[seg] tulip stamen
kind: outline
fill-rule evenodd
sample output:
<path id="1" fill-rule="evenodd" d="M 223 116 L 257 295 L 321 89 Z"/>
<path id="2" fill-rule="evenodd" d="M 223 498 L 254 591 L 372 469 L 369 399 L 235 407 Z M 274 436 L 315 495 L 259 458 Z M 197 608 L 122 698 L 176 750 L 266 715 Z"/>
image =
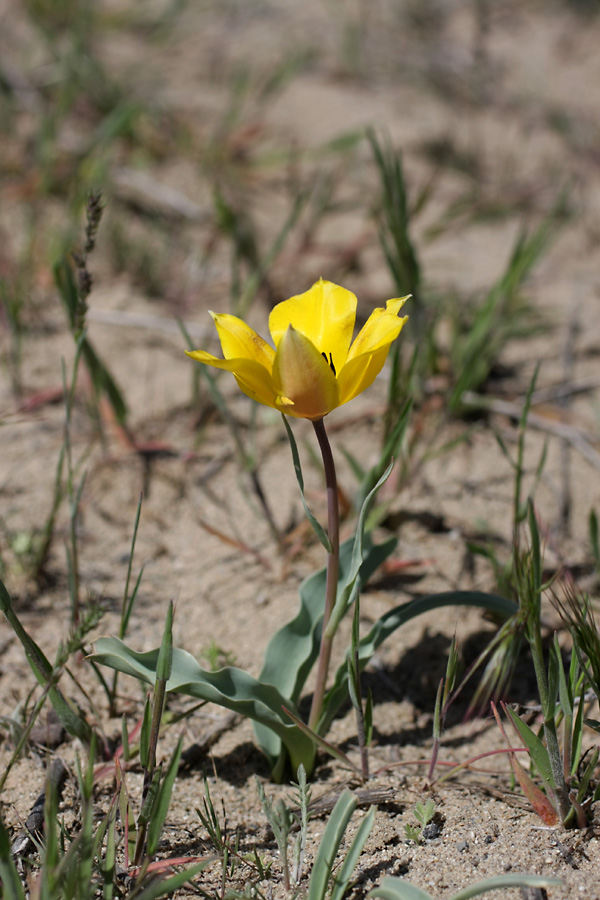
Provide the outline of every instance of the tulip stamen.
<path id="1" fill-rule="evenodd" d="M 324 351 L 321 354 L 325 360 L 329 365 L 335 377 L 337 375 L 335 367 L 335 366 L 333 362 L 332 355 L 333 354 L 329 353 L 329 358 L 328 360 L 327 355 Z"/>

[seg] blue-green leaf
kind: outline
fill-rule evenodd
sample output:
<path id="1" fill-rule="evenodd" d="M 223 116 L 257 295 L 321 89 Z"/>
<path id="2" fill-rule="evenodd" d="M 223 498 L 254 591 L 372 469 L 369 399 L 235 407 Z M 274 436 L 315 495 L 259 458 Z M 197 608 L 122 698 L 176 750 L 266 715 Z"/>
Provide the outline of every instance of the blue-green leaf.
<path id="1" fill-rule="evenodd" d="M 516 612 L 517 607 L 515 603 L 497 595 L 474 591 L 453 591 L 429 595 L 402 604 L 389 611 L 374 624 L 371 630 L 359 643 L 359 664 L 362 671 L 380 645 L 403 624 L 417 616 L 435 609 L 447 606 L 472 606 L 479 607 L 507 619 Z M 336 714 L 345 701 L 348 695 L 346 662 L 344 661 L 337 670 L 333 686 L 326 695 L 324 702 L 324 711 L 317 729 L 320 734 L 325 734 Z"/>
<path id="2" fill-rule="evenodd" d="M 234 667 L 227 667 L 213 673 L 202 669 L 192 655 L 180 649 L 174 649 L 172 657 L 172 672 L 166 686 L 166 691 L 180 693 L 211 702 L 238 713 L 269 728 L 279 737 L 289 754 L 292 766 L 296 769 L 302 763 L 307 771 L 312 771 L 315 755 L 315 749 L 312 741 L 286 719 L 281 707 L 286 706 L 296 713 L 295 704 L 283 695 L 273 685 L 262 683 L 241 669 Z M 117 638 L 111 637 L 96 640 L 95 651 L 90 658 L 96 662 L 137 678 L 151 685 L 155 682 L 160 649 L 138 654 Z M 275 763 L 275 759 L 270 758 L 271 765 Z"/>
<path id="3" fill-rule="evenodd" d="M 294 704 L 298 704 L 308 676 L 314 665 L 319 653 L 320 630 L 323 614 L 327 570 L 323 568 L 306 579 L 300 587 L 300 606 L 297 616 L 285 625 L 273 636 L 266 649 L 263 667 L 258 681 L 273 685 Z M 363 543 L 365 557 L 360 570 L 360 581 L 363 585 L 397 546 L 394 538 L 373 547 L 367 535 Z M 281 741 L 274 732 L 255 721 L 254 730 L 258 744 L 270 760 L 281 755 Z M 352 538 L 343 543 L 340 549 L 340 568 L 339 585 L 345 584 L 351 567 L 354 542 Z"/>
<path id="4" fill-rule="evenodd" d="M 504 890 L 515 887 L 543 888 L 563 885 L 562 879 L 545 876 L 512 873 L 510 874 L 497 876 L 477 882 L 453 895 L 449 900 L 467 900 L 487 892 L 497 890 Z M 388 876 L 383 879 L 380 885 L 369 892 L 368 897 L 378 897 L 384 900 L 434 900 L 430 894 L 399 877 Z"/>
<path id="5" fill-rule="evenodd" d="M 356 595 L 359 574 L 363 559 L 365 536 L 364 531 L 366 517 L 371 501 L 381 486 L 385 483 L 393 468 L 393 461 L 391 461 L 382 476 L 368 494 L 362 506 L 358 519 L 354 541 L 350 570 L 346 578 L 342 591 L 338 593 L 337 599 L 326 629 L 327 636 L 332 638 L 335 634 L 340 622 L 346 614 Z"/>
<path id="6" fill-rule="evenodd" d="M 350 790 L 344 790 L 333 810 L 322 837 L 317 853 L 313 867 L 310 880 L 307 900 L 324 900 L 336 857 L 350 819 L 357 805 L 357 800 Z"/>

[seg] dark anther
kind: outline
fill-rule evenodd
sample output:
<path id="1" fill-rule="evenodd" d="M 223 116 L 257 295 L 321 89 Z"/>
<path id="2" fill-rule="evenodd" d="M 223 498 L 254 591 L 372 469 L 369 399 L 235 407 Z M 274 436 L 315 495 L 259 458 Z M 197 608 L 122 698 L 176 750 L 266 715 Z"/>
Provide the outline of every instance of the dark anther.
<path id="1" fill-rule="evenodd" d="M 325 352 L 321 352 L 323 353 L 321 354 L 325 360 L 329 365 L 334 375 L 336 375 L 336 370 L 333 362 L 332 355 L 330 352 L 328 360 L 327 355 Z"/>

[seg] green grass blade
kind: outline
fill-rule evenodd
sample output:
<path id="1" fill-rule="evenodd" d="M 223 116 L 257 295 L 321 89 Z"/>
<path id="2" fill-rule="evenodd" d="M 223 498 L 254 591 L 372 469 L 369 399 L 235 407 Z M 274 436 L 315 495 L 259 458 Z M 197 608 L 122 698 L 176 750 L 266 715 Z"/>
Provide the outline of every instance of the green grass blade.
<path id="1" fill-rule="evenodd" d="M 48 697 L 64 728 L 71 735 L 89 744 L 92 734 L 92 730 L 81 713 L 76 710 L 53 683 L 57 676 L 49 662 L 40 648 L 23 627 L 12 606 L 12 601 L 4 584 L 0 579 L 0 609 L 4 614 L 23 647 L 30 666 L 39 684 L 48 691 Z"/>
<path id="2" fill-rule="evenodd" d="M 2 886 L 3 896 L 8 900 L 25 900 L 25 895 L 22 883 L 18 872 L 12 857 L 10 845 L 10 836 L 1 818 L 0 819 L 0 882 Z"/>
<path id="3" fill-rule="evenodd" d="M 533 762 L 542 779 L 547 787 L 553 791 L 556 791 L 556 784 L 553 773 L 547 748 L 542 741 L 522 719 L 509 707 L 504 707 L 517 731 L 530 753 Z"/>
<path id="4" fill-rule="evenodd" d="M 136 900 L 156 900 L 159 898 L 172 893 L 184 885 L 188 883 L 208 865 L 209 861 L 194 864 L 186 869 L 168 878 L 157 878 L 152 880 L 150 884 L 135 895 Z"/>
<path id="5" fill-rule="evenodd" d="M 324 900 L 326 895 L 334 863 L 350 819 L 357 805 L 357 799 L 349 790 L 345 790 L 338 800 L 332 812 L 322 837 L 317 853 L 313 867 L 310 880 L 307 900 Z"/>
<path id="6" fill-rule="evenodd" d="M 375 815 L 375 807 L 371 808 L 361 823 L 355 835 L 351 845 L 341 866 L 334 878 L 334 886 L 332 891 L 330 900 L 342 900 L 343 897 L 347 890 L 357 864 L 358 860 L 372 829 Z"/>
<path id="7" fill-rule="evenodd" d="M 147 842 L 147 854 L 152 857 L 156 853 L 160 837 L 169 808 L 173 788 L 178 769 L 182 749 L 183 737 L 180 738 L 172 756 L 158 792 L 157 798 L 148 827 Z"/>
<path id="8" fill-rule="evenodd" d="M 363 560 L 365 531 L 365 520 L 372 500 L 380 488 L 385 482 L 391 473 L 394 464 L 392 459 L 377 482 L 367 495 L 362 506 L 357 523 L 352 555 L 350 570 L 345 580 L 343 590 L 339 593 L 325 632 L 326 636 L 332 638 L 353 601 Z"/>

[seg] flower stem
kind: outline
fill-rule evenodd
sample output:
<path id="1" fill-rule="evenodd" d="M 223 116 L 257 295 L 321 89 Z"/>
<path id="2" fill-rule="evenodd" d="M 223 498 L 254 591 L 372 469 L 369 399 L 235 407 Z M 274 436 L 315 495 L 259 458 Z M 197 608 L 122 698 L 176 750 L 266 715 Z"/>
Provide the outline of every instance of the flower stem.
<path id="1" fill-rule="evenodd" d="M 308 725 L 311 729 L 316 730 L 321 714 L 327 679 L 333 640 L 333 636 L 327 638 L 326 633 L 327 626 L 336 601 L 339 569 L 339 507 L 337 481 L 334 459 L 326 432 L 323 419 L 312 422 L 318 440 L 323 460 L 327 492 L 328 518 L 328 536 L 331 548 L 328 554 L 324 611 L 316 682 Z"/>

